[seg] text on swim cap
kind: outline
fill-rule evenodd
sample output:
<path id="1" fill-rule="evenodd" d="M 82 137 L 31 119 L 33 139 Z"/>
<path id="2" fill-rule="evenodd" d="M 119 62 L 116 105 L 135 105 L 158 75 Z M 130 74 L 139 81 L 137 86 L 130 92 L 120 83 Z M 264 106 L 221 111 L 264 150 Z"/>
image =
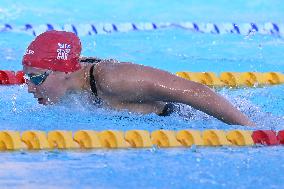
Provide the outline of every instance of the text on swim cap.
<path id="1" fill-rule="evenodd" d="M 71 45 L 67 44 L 64 44 L 58 43 L 59 48 L 57 50 L 58 55 L 57 53 L 57 59 L 62 60 L 67 60 L 68 56 L 68 52 L 69 53 L 71 49 Z"/>
<path id="2" fill-rule="evenodd" d="M 34 51 L 32 50 L 27 49 L 25 53 L 24 54 L 24 55 L 33 54 L 34 54 Z"/>

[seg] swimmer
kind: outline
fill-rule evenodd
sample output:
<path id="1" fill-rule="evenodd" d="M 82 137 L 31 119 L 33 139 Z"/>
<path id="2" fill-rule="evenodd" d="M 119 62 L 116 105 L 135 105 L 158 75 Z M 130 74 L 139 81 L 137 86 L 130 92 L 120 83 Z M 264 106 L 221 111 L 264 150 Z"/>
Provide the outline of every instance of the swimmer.
<path id="1" fill-rule="evenodd" d="M 147 66 L 140 65 L 127 62 L 119 62 L 115 60 L 104 60 L 92 57 L 80 57 L 81 49 L 81 44 L 80 39 L 73 33 L 53 30 L 45 32 L 37 37 L 28 47 L 22 61 L 24 72 L 27 80 L 28 92 L 33 94 L 38 99 L 38 103 L 45 105 L 58 103 L 69 91 L 79 91 L 89 93 L 96 102 L 101 102 L 106 107 L 117 110 L 126 110 L 145 114 L 152 113 L 159 115 L 169 115 L 172 111 L 173 103 L 182 103 L 204 112 L 228 124 L 232 124 L 252 126 L 254 125 L 247 116 L 242 113 L 224 98 L 206 86 L 202 84 L 187 80 L 165 71 Z"/>

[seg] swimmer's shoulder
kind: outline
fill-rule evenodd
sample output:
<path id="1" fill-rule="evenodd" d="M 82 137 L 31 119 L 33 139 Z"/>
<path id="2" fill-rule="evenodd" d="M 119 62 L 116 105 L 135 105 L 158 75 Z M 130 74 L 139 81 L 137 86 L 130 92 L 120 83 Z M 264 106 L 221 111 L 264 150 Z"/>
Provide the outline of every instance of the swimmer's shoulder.
<path id="1" fill-rule="evenodd" d="M 97 86 L 100 90 L 101 86 L 103 86 L 109 84 L 114 78 L 114 76 L 113 71 L 116 64 L 120 62 L 114 59 L 103 59 L 95 57 L 81 57 L 79 60 L 81 64 L 85 65 L 85 66 L 89 67 L 90 71 L 90 77 L 94 79 L 96 83 L 96 88 Z"/>
<path id="2" fill-rule="evenodd" d="M 89 67 L 91 65 L 89 64 L 94 65 L 94 67 L 93 72 L 92 72 L 95 77 L 99 75 L 105 75 L 105 74 L 113 69 L 117 63 L 121 63 L 118 60 L 114 59 L 103 59 L 96 57 L 81 57 L 79 60 L 81 64 L 83 64 Z"/>

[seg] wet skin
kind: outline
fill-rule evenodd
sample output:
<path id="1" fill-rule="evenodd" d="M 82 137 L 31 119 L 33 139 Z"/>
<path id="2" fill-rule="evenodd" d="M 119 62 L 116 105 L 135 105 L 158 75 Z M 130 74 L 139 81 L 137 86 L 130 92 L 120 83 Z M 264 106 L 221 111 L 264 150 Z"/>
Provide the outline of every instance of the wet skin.
<path id="1" fill-rule="evenodd" d="M 146 66 L 124 62 L 125 63 L 115 63 L 111 61 L 103 61 L 96 65 L 93 73 L 96 81 L 96 85 L 98 93 L 98 97 L 104 101 L 106 105 L 115 109 L 126 109 L 135 112 L 147 113 L 152 112 L 160 114 L 166 102 L 174 102 L 186 104 L 191 106 L 217 118 L 222 121 L 229 124 L 250 125 L 254 125 L 249 119 L 224 98 L 216 93 L 206 86 L 176 76 L 168 72 Z M 83 65 L 81 69 L 73 73 L 52 72 L 42 84 L 37 86 L 28 81 L 28 91 L 34 94 L 34 98 L 38 98 L 38 102 L 45 105 L 58 102 L 65 94 L 69 90 L 88 91 L 91 93 L 89 82 L 89 70 L 91 65 Z M 44 73 L 46 70 L 24 66 L 24 73 Z"/>

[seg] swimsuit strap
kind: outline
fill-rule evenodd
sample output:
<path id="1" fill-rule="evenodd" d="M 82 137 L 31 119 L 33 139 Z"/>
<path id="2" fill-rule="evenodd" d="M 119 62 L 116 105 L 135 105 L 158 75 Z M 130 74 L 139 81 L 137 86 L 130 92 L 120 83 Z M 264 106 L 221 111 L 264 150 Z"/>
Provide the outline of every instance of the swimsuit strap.
<path id="1" fill-rule="evenodd" d="M 91 66 L 90 71 L 90 82 L 91 90 L 96 97 L 98 96 L 97 92 L 96 83 L 93 73 L 94 68 L 96 64 L 95 64 Z"/>

